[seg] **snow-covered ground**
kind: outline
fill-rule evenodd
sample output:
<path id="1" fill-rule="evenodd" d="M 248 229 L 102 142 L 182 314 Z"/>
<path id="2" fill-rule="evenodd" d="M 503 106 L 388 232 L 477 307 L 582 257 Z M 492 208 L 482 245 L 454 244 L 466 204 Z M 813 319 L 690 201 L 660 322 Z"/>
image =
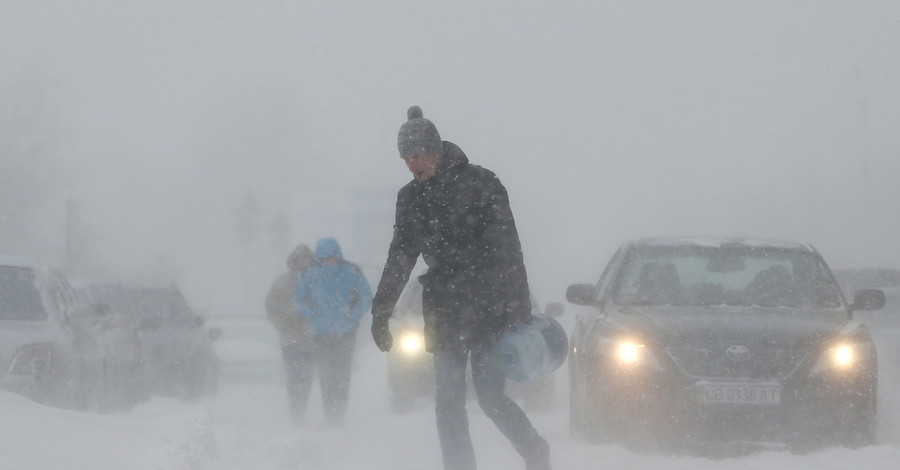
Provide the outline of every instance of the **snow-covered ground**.
<path id="1" fill-rule="evenodd" d="M 0 407 L 3 417 L 0 426 L 0 469 L 129 469 L 133 470 L 218 469 L 328 469 L 417 470 L 441 467 L 432 409 L 426 402 L 413 411 L 396 415 L 388 407 L 385 359 L 361 332 L 349 412 L 344 430 L 319 429 L 319 401 L 316 388 L 310 403 L 310 422 L 296 427 L 288 419 L 275 334 L 254 322 L 219 322 L 226 333 L 217 344 L 223 360 L 223 381 L 218 396 L 192 404 L 159 397 L 126 413 L 106 415 L 67 411 L 42 406 L 13 394 L 0 391 Z M 896 431 L 900 405 L 890 394 L 896 374 L 890 373 L 882 383 L 882 444 L 858 450 L 833 448 L 806 455 L 772 452 L 725 460 L 635 454 L 620 447 L 586 444 L 568 435 L 565 390 L 559 390 L 560 402 L 555 411 L 531 414 L 534 423 L 552 444 L 552 458 L 555 469 L 615 468 L 620 469 L 719 469 L 725 465 L 731 469 L 894 469 L 900 459 L 900 440 Z M 514 469 L 524 467 L 512 448 L 482 414 L 474 401 L 469 403 L 470 419 L 480 469 Z M 890 370 L 896 369 L 893 359 L 881 355 Z M 248 373 L 248 365 L 256 364 L 255 373 Z M 561 388 L 566 374 L 559 374 Z"/>

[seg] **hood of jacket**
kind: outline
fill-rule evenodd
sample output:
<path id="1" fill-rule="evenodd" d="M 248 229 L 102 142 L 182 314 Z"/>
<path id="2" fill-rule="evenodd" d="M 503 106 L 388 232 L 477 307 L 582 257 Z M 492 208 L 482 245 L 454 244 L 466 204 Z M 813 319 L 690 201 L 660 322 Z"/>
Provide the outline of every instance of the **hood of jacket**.
<path id="1" fill-rule="evenodd" d="M 443 163 L 441 170 L 458 166 L 462 166 L 468 164 L 469 162 L 468 158 L 459 146 L 449 141 L 443 141 L 444 154 L 442 155 Z"/>
<path id="2" fill-rule="evenodd" d="M 316 245 L 316 258 L 321 260 L 325 258 L 334 257 L 342 258 L 342 252 L 339 244 L 335 238 L 323 238 L 318 241 Z"/>

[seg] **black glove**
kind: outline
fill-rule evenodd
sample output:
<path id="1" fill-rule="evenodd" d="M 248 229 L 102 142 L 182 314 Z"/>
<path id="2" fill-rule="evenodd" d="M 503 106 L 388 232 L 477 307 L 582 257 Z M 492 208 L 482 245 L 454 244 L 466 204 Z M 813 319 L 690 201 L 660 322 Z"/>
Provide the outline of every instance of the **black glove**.
<path id="1" fill-rule="evenodd" d="M 378 348 L 383 352 L 387 352 L 391 349 L 393 342 L 392 336 L 389 329 L 389 322 L 387 318 L 373 318 L 371 330 L 374 341 Z"/>

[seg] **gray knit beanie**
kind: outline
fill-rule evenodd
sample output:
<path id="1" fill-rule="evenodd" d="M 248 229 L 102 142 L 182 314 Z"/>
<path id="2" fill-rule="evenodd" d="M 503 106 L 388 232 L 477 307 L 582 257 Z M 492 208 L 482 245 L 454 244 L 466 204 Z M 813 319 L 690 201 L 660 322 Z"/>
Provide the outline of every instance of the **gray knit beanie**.
<path id="1" fill-rule="evenodd" d="M 422 109 L 418 106 L 411 106 L 407 111 L 408 121 L 403 124 L 400 129 L 398 135 L 398 149 L 401 157 L 417 155 L 443 155 L 443 144 L 437 129 L 432 122 L 424 118 Z"/>

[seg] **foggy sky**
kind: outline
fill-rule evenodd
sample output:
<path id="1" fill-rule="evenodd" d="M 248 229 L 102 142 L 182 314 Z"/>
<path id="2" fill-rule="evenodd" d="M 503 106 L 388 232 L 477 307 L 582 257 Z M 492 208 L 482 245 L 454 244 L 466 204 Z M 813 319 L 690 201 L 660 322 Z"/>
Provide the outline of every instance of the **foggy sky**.
<path id="1" fill-rule="evenodd" d="M 0 3 L 0 97 L 10 123 L 23 113 L 35 117 L 32 134 L 54 141 L 45 159 L 66 176 L 34 222 L 41 233 L 20 246 L 30 254 L 62 263 L 65 200 L 76 201 L 98 270 L 113 273 L 152 269 L 176 271 L 188 294 L 210 312 L 236 314 L 241 283 L 251 282 L 250 295 L 259 297 L 281 266 L 283 254 L 268 246 L 264 232 L 249 249 L 249 265 L 233 228 L 235 209 L 248 192 L 257 198 L 265 225 L 282 210 L 294 225 L 294 242 L 314 243 L 318 236 L 338 235 L 349 259 L 384 256 L 354 251 L 349 207 L 354 189 L 393 192 L 411 178 L 396 152 L 396 134 L 410 104 L 419 104 L 444 138 L 460 145 L 473 162 L 494 170 L 509 190 L 534 291 L 544 300 L 561 300 L 567 283 L 594 281 L 613 250 L 626 238 L 651 235 L 743 235 L 797 239 L 815 244 L 833 266 L 900 265 L 897 234 L 900 229 L 900 145 L 896 131 L 900 126 L 900 5 L 889 1 L 838 2 L 778 1 L 512 2 L 288 2 L 194 1 L 124 2 L 91 0 L 78 2 L 10 1 Z M 43 103 L 41 113 L 28 113 L 23 88 Z M 0 131 L 0 150 L 24 134 Z"/>

